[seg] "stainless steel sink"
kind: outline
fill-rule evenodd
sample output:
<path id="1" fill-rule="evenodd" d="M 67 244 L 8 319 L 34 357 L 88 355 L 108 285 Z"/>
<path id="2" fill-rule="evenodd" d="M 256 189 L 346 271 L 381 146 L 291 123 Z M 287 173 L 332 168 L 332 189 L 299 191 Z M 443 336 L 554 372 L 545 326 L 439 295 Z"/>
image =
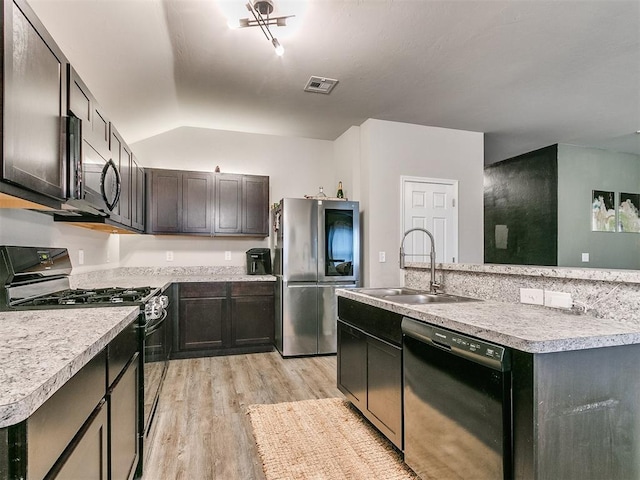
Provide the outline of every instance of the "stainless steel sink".
<path id="1" fill-rule="evenodd" d="M 388 299 L 391 301 L 406 304 L 420 304 L 443 303 L 454 303 L 467 302 L 480 301 L 482 300 L 467 297 L 445 294 L 432 294 L 427 293 L 423 294 L 397 295 Z"/>
<path id="2" fill-rule="evenodd" d="M 354 289 L 353 291 L 378 298 L 397 303 L 406 304 L 420 304 L 443 303 L 452 303 L 482 301 L 477 299 L 441 293 L 434 294 L 424 291 L 409 288 L 399 287 L 395 288 L 364 288 Z"/>
<path id="3" fill-rule="evenodd" d="M 353 291 L 364 294 L 376 297 L 381 297 L 403 295 L 412 295 L 424 293 L 423 291 L 402 287 L 396 288 L 366 288 L 354 289 Z"/>

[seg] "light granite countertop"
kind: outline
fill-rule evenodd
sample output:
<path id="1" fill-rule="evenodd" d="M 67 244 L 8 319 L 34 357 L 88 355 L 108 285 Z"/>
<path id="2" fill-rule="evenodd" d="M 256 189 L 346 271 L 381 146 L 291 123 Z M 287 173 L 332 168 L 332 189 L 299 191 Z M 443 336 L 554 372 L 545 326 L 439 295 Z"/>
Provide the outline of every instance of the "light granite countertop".
<path id="1" fill-rule="evenodd" d="M 610 282 L 622 282 L 632 284 L 640 283 L 640 270 L 606 269 L 569 267 L 537 266 L 521 265 L 487 264 L 443 263 L 445 264 L 436 264 L 436 270 L 476 273 L 541 277 L 564 279 L 571 279 Z M 430 263 L 407 263 L 407 267 L 417 269 L 430 269 Z"/>
<path id="2" fill-rule="evenodd" d="M 277 277 L 270 275 L 253 275 L 231 274 L 200 274 L 196 275 L 186 274 L 182 275 L 178 274 L 143 274 L 139 273 L 128 275 L 119 272 L 115 275 L 102 277 L 98 276 L 86 276 L 76 279 L 72 279 L 72 287 L 77 288 L 125 287 L 140 287 L 145 286 L 166 288 L 172 283 L 201 282 L 252 282 L 275 281 Z"/>
<path id="3" fill-rule="evenodd" d="M 640 343 L 640 327 L 628 323 L 568 313 L 544 307 L 488 301 L 443 304 L 415 305 L 401 304 L 349 290 L 336 290 L 337 295 L 391 311 L 434 325 L 446 328 L 504 346 L 531 353 L 547 353 Z"/>
<path id="4" fill-rule="evenodd" d="M 0 312 L 0 337 L 3 341 L 0 345 L 0 428 L 16 424 L 26 419 L 121 332 L 139 314 L 139 306 L 109 307 L 99 308 L 73 308 Z M 80 276 L 71 282 L 73 288 L 128 287 L 148 286 L 166 288 L 172 283 L 183 282 L 275 281 L 275 277 L 270 275 L 247 275 L 225 272 L 218 273 L 212 272 L 174 272 L 167 274 L 150 269 L 146 270 L 137 269 L 132 271 L 102 272 Z"/>
<path id="5" fill-rule="evenodd" d="M 0 428 L 16 424 L 26 419 L 96 355 L 128 325 L 138 317 L 139 306 L 124 307 L 80 308 L 0 312 L 0 403 Z"/>

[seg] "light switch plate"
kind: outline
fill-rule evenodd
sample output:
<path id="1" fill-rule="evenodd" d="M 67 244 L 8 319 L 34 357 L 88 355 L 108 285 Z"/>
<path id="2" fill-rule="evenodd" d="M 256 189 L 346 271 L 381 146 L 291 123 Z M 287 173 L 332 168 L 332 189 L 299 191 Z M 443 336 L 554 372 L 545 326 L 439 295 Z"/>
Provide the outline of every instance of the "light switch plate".
<path id="1" fill-rule="evenodd" d="M 590 260 L 589 256 L 590 257 L 589 253 L 583 253 L 582 252 L 581 257 L 582 262 L 589 262 Z"/>
<path id="2" fill-rule="evenodd" d="M 78 263 L 79 265 L 83 265 L 84 263 L 84 250 L 82 249 L 81 248 L 78 252 Z"/>
<path id="3" fill-rule="evenodd" d="M 380 251 L 379 254 L 379 262 L 381 263 L 385 263 L 386 261 L 386 252 L 382 251 Z"/>
<path id="4" fill-rule="evenodd" d="M 542 289 L 524 288 L 520 288 L 520 302 L 526 304 L 544 305 L 544 297 Z"/>

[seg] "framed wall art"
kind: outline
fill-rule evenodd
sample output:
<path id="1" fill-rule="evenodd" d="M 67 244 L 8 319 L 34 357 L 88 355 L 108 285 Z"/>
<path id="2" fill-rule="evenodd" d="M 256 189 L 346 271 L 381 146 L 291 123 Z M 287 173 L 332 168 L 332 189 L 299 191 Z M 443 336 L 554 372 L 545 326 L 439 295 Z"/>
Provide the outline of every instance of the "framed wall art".
<path id="1" fill-rule="evenodd" d="M 616 218 L 615 197 L 615 193 L 611 191 L 592 190 L 592 231 L 612 232 L 616 232 Z"/>
<path id="2" fill-rule="evenodd" d="M 640 233 L 640 217 L 639 213 L 640 203 L 640 193 L 621 193 L 619 194 L 618 215 L 618 231 L 625 232 Z"/>

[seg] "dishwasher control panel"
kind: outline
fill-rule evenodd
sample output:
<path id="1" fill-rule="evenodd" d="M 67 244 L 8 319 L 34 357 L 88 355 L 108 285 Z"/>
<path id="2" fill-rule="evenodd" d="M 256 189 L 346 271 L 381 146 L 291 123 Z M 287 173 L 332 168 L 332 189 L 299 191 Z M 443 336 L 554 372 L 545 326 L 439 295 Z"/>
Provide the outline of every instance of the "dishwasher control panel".
<path id="1" fill-rule="evenodd" d="M 452 347 L 456 347 L 481 356 L 494 359 L 501 361 L 504 355 L 504 347 L 494 345 L 456 333 L 434 327 L 434 335 L 433 339 L 437 342 L 444 343 Z"/>
<path id="2" fill-rule="evenodd" d="M 498 370 L 504 371 L 509 369 L 510 365 L 509 357 L 507 348 L 487 342 L 449 330 L 431 325 L 412 319 L 405 317 L 402 324 L 403 334 L 411 336 L 441 349 L 447 350 L 454 354 L 461 356 L 473 361 L 484 364 Z"/>

